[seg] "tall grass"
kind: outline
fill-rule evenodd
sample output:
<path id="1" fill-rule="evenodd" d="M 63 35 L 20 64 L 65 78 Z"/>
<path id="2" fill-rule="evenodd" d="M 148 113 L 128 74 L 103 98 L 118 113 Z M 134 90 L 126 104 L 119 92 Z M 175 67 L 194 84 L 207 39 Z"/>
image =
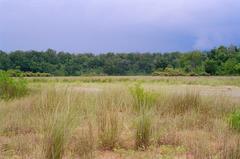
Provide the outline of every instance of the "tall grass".
<path id="1" fill-rule="evenodd" d="M 111 150 L 115 148 L 117 146 L 120 134 L 120 122 L 121 122 L 119 117 L 118 110 L 119 109 L 115 104 L 116 101 L 110 98 L 106 98 L 100 97 L 100 100 L 98 100 L 99 107 L 97 113 L 97 118 L 98 132 L 98 136 L 100 147 L 103 149 Z"/>
<path id="2" fill-rule="evenodd" d="M 98 123 L 98 136 L 100 144 L 100 147 L 104 149 L 111 150 L 116 147 L 119 137 L 119 121 L 118 116 L 116 112 L 112 111 L 103 110 L 98 113 L 97 121 Z"/>
<path id="3" fill-rule="evenodd" d="M 74 127 L 74 120 L 76 117 L 77 110 L 75 109 L 76 107 L 74 96 L 69 90 L 63 90 L 57 91 L 56 89 L 52 89 L 45 92 L 42 94 L 42 98 L 38 106 L 38 110 L 41 114 L 41 120 L 44 120 L 43 127 L 44 135 L 43 152 L 46 159 L 59 159 L 63 158 L 65 147 L 68 141 L 69 136 L 71 132 Z"/>
<path id="4" fill-rule="evenodd" d="M 138 113 L 137 114 L 136 130 L 135 137 L 135 145 L 136 149 L 146 150 L 148 146 L 149 146 L 151 134 L 151 128 L 152 120 L 150 115 L 154 105 L 156 101 L 156 95 L 151 92 L 146 91 L 141 85 L 140 83 L 136 83 L 134 87 L 130 88 L 130 91 L 133 97 L 134 101 L 133 106 L 133 110 Z"/>
<path id="5" fill-rule="evenodd" d="M 156 99 L 156 95 L 151 92 L 146 91 L 141 85 L 142 84 L 138 83 L 133 86 L 135 87 L 131 87 L 130 90 L 130 91 L 133 97 L 134 101 L 133 105 L 133 109 L 138 112 L 145 110 L 150 109 L 154 106 Z"/>
<path id="6" fill-rule="evenodd" d="M 20 97 L 26 94 L 27 92 L 27 84 L 26 80 L 25 80 L 21 78 L 13 79 L 15 78 L 10 77 L 8 73 L 3 71 L 0 71 L 0 97 L 4 99 L 7 99 Z"/>
<path id="7" fill-rule="evenodd" d="M 136 149 L 144 150 L 147 149 L 150 143 L 151 132 L 152 120 L 150 114 L 143 112 L 142 112 L 137 119 L 136 127 L 135 140 L 135 145 Z"/>
<path id="8" fill-rule="evenodd" d="M 200 108 L 201 104 L 201 100 L 199 92 L 195 90 L 186 90 L 185 92 L 181 93 L 177 93 L 172 95 L 169 100 L 170 104 L 170 109 L 172 110 L 168 110 L 171 112 L 172 111 L 174 115 L 182 114 L 188 111 L 193 110 L 198 111 Z"/>
<path id="9" fill-rule="evenodd" d="M 83 159 L 90 159 L 94 158 L 95 143 L 94 132 L 93 127 L 90 121 L 89 120 L 87 127 L 88 128 L 82 128 L 80 132 L 79 131 L 77 137 L 74 138 L 74 151 L 77 155 L 79 157 Z"/>
<path id="10" fill-rule="evenodd" d="M 223 148 L 222 151 L 220 155 L 220 159 L 239 159 L 240 157 L 240 140 L 239 138 L 234 142 L 227 141 L 230 139 L 225 137 L 224 138 Z"/>
<path id="11" fill-rule="evenodd" d="M 20 158 L 20 155 L 25 156 L 21 158 L 43 158 L 49 159 L 72 158 L 83 158 L 88 159 L 96 157 L 98 158 L 118 157 L 118 155 L 125 158 L 159 158 L 159 151 L 165 158 L 183 158 L 186 154 L 193 158 L 199 159 L 204 158 L 235 159 L 239 158 L 239 145 L 237 141 L 240 132 L 229 129 L 229 125 L 234 130 L 238 130 L 238 115 L 237 111 L 231 114 L 227 121 L 225 117 L 236 108 L 240 101 L 225 97 L 230 100 L 226 100 L 219 96 L 212 96 L 204 97 L 196 90 L 187 90 L 179 93 L 175 87 L 173 92 L 168 90 L 168 85 L 165 93 L 162 85 L 157 87 L 157 84 L 144 83 L 144 87 L 137 84 L 129 90 L 124 84 L 116 83 L 107 84 L 107 83 L 101 85 L 97 84 L 72 83 L 67 85 L 59 83 L 53 87 L 49 84 L 30 84 L 37 91 L 29 96 L 11 101 L 0 100 L 0 147 L 3 148 L 0 154 L 0 158 Z M 184 152 L 177 154 L 170 152 L 166 155 L 162 147 L 167 147 L 164 145 L 171 145 L 171 147 L 184 147 Z M 224 133 L 228 134 L 227 141 L 223 149 L 222 139 Z M 159 93 L 158 97 L 153 93 L 147 90 L 151 89 Z M 96 88 L 98 91 L 87 90 L 88 86 Z M 137 150 L 148 150 L 143 152 L 133 150 L 134 148 Z M 19 146 L 11 146 L 16 144 L 20 142 Z M 33 156 L 37 153 L 40 157 Z M 73 89 L 69 90 L 69 85 Z M 18 141 L 20 136 L 22 140 Z"/>

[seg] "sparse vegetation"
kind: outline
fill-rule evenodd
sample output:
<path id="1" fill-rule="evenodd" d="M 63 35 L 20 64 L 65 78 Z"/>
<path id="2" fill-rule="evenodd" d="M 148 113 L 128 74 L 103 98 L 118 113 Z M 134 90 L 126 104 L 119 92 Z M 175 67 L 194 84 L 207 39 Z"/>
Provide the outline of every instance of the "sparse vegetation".
<path id="1" fill-rule="evenodd" d="M 35 78 L 25 79 L 29 82 L 28 86 L 32 91 L 21 98 L 16 98 L 13 100 L 0 100 L 0 158 L 19 158 L 54 159 L 83 158 L 87 159 L 100 158 L 138 158 L 142 159 L 147 158 L 190 158 L 203 159 L 207 158 L 226 159 L 239 159 L 239 143 L 240 137 L 239 130 L 240 88 L 236 86 L 226 86 L 228 82 L 233 82 L 231 77 L 197 77 L 196 81 L 191 77 L 163 77 L 160 82 L 153 77 L 107 77 L 59 78 L 51 77 L 43 79 L 39 77 L 37 82 L 32 80 Z M 212 81 L 211 86 L 207 85 L 207 81 Z M 234 77 L 235 81 L 239 80 L 239 77 Z M 18 79 L 7 77 L 14 80 Z"/>

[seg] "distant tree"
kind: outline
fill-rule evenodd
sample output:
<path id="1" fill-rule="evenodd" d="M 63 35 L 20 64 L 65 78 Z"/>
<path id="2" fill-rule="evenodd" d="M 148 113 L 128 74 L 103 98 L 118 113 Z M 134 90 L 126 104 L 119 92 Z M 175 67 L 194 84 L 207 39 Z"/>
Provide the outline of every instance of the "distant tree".
<path id="1" fill-rule="evenodd" d="M 205 65 L 205 72 L 206 72 L 212 75 L 215 75 L 217 71 L 218 66 L 216 61 L 212 60 L 208 60 L 206 61 L 204 67 Z"/>

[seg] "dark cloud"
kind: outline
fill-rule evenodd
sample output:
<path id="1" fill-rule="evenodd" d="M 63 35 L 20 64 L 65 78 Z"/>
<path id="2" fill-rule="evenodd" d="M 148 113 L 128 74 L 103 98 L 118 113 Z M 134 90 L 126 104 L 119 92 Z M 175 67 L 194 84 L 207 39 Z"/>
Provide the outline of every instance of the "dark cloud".
<path id="1" fill-rule="evenodd" d="M 238 16 L 240 8 L 240 1 L 236 0 L 170 0 L 166 1 L 160 0 L 100 0 L 90 0 L 86 1 L 82 0 L 0 0 L 0 18 L 1 22 L 0 29 L 0 49 L 8 51 L 19 49 L 30 50 L 28 49 L 44 50 L 48 48 L 52 48 L 58 50 L 77 52 L 94 52 L 98 53 L 108 51 L 123 52 L 138 51 L 142 52 L 147 51 L 173 51 L 178 50 L 182 51 L 194 49 L 208 49 L 221 44 L 227 45 L 232 44 L 239 45 L 240 41 L 240 20 Z"/>

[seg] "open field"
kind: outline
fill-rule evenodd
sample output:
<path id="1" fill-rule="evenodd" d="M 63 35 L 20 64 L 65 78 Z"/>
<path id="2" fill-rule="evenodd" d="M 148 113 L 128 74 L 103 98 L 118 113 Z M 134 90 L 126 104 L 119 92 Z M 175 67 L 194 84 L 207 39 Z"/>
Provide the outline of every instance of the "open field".
<path id="1" fill-rule="evenodd" d="M 94 159 L 184 159 L 240 159 L 240 131 L 229 124 L 230 115 L 240 108 L 240 77 L 167 77 L 133 76 L 119 77 L 113 76 L 95 77 L 41 77 L 27 78 L 29 90 L 27 96 L 11 100 L 0 100 L 0 158 L 33 159 L 58 159 L 62 158 L 66 159 L 79 158 Z"/>

